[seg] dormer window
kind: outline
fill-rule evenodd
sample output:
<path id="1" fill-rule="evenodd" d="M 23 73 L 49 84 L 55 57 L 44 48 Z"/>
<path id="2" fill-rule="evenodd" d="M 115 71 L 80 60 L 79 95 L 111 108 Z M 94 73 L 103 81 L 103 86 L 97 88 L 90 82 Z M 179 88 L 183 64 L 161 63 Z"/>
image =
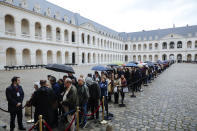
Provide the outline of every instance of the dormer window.
<path id="1" fill-rule="evenodd" d="M 35 4 L 37 5 L 34 5 L 33 11 L 37 13 L 40 13 L 41 9 L 39 4 Z"/>
<path id="2" fill-rule="evenodd" d="M 173 38 L 173 34 L 171 34 L 172 39 Z"/>
<path id="3" fill-rule="evenodd" d="M 75 25 L 75 19 L 76 18 L 72 17 L 71 22 L 71 24 Z"/>
<path id="4" fill-rule="evenodd" d="M 144 41 L 148 40 L 146 39 L 148 38 L 144 37 Z"/>
<path id="5" fill-rule="evenodd" d="M 23 8 L 27 8 L 27 4 L 26 0 L 21 0 L 20 4 L 18 5 Z"/>
<path id="6" fill-rule="evenodd" d="M 49 8 L 47 8 L 46 12 L 46 16 L 51 16 L 51 9 Z"/>
<path id="7" fill-rule="evenodd" d="M 54 17 L 57 19 L 60 19 L 60 13 L 58 12 L 56 12 Z"/>
<path id="8" fill-rule="evenodd" d="M 141 39 L 141 37 L 138 37 L 138 41 L 142 40 Z"/>
<path id="9" fill-rule="evenodd" d="M 64 21 L 68 23 L 69 23 L 69 19 L 68 16 L 64 15 Z"/>
<path id="10" fill-rule="evenodd" d="M 152 40 L 152 36 L 151 37 L 150 35 L 149 40 Z"/>
<path id="11" fill-rule="evenodd" d="M 5 0 L 6 2 L 12 4 L 13 2 L 13 0 Z"/>

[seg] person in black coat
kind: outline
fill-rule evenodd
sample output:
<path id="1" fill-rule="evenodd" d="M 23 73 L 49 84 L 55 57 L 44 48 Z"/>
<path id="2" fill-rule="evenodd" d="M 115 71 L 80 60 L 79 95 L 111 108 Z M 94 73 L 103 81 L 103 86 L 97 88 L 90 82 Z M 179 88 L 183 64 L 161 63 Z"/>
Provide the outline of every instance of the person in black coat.
<path id="1" fill-rule="evenodd" d="M 12 81 L 12 84 L 7 88 L 6 89 L 6 96 L 8 103 L 8 110 L 10 113 L 10 131 L 13 131 L 15 127 L 15 119 L 17 115 L 18 125 L 19 129 L 22 130 L 26 130 L 23 125 L 22 122 L 22 105 L 24 97 L 24 93 L 22 87 L 21 85 L 20 87 L 20 78 L 18 77 L 13 77 L 11 81 Z"/>
<path id="2" fill-rule="evenodd" d="M 34 93 L 31 99 L 30 103 L 35 107 L 34 120 L 35 124 L 38 120 L 38 116 L 41 115 L 42 115 L 44 120 L 46 120 L 46 121 L 49 125 L 49 126 L 53 128 L 54 126 L 54 115 L 53 111 L 54 113 L 54 107 L 56 110 L 57 106 L 57 98 L 53 90 L 52 89 L 47 87 L 46 84 L 46 80 L 41 80 L 40 83 L 41 87 L 36 91 Z"/>
<path id="3" fill-rule="evenodd" d="M 91 112 L 91 113 L 95 113 L 93 112 L 98 108 L 99 104 L 99 101 L 101 94 L 100 88 L 97 82 L 92 80 L 92 78 L 90 77 L 88 77 L 85 79 L 86 83 L 86 84 L 89 90 L 89 98 L 88 102 L 90 106 Z M 98 121 L 99 117 L 99 111 L 97 111 L 96 113 L 96 118 Z M 90 119 L 94 119 L 95 114 L 94 116 L 93 114 Z"/>

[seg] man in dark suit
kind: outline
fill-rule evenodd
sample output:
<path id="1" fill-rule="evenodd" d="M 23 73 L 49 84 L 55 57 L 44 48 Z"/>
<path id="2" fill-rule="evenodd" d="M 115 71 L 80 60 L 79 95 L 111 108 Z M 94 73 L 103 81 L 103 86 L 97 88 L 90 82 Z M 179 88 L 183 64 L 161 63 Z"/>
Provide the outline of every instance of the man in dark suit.
<path id="1" fill-rule="evenodd" d="M 7 88 L 6 89 L 6 96 L 8 103 L 8 110 L 10 113 L 10 131 L 13 131 L 15 127 L 15 118 L 17 114 L 18 126 L 21 131 L 22 130 L 26 130 L 23 125 L 22 122 L 22 115 L 23 117 L 22 110 L 22 104 L 24 97 L 24 93 L 22 87 L 21 85 L 20 87 L 20 78 L 18 77 L 13 77 L 11 81 L 13 83 Z"/>

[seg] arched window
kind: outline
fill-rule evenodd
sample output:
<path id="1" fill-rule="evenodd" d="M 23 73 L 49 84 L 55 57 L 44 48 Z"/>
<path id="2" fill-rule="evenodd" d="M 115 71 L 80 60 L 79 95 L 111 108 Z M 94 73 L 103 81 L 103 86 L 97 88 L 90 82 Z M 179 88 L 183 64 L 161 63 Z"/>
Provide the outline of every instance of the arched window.
<path id="1" fill-rule="evenodd" d="M 23 65 L 31 65 L 31 62 L 30 53 L 29 49 L 24 49 L 22 53 L 22 59 L 23 57 L 22 61 Z"/>
<path id="2" fill-rule="evenodd" d="M 38 22 L 36 22 L 35 25 L 35 38 L 38 39 L 42 39 L 42 33 L 41 24 Z"/>
<path id="3" fill-rule="evenodd" d="M 49 25 L 47 25 L 46 28 L 46 39 L 48 40 L 52 40 L 52 27 Z"/>
<path id="4" fill-rule="evenodd" d="M 195 48 L 197 48 L 197 39 L 195 42 Z"/>
<path id="5" fill-rule="evenodd" d="M 177 44 L 177 48 L 182 48 L 182 41 L 178 41 Z"/>
<path id="6" fill-rule="evenodd" d="M 87 44 L 90 44 L 90 35 L 88 35 L 87 38 Z"/>
<path id="7" fill-rule="evenodd" d="M 15 24 L 14 17 L 10 15 L 6 15 L 5 18 L 5 33 L 8 35 L 15 35 Z"/>
<path id="8" fill-rule="evenodd" d="M 64 30 L 64 41 L 67 42 L 69 41 L 68 32 L 69 34 L 68 30 Z"/>
<path id="9" fill-rule="evenodd" d="M 85 36 L 83 32 L 81 35 L 81 41 L 84 45 L 85 41 Z"/>
<path id="10" fill-rule="evenodd" d="M 158 43 L 155 43 L 155 50 L 159 49 L 158 48 Z"/>
<path id="11" fill-rule="evenodd" d="M 56 41 L 60 41 L 61 39 L 61 35 L 60 34 L 61 32 L 59 27 L 57 27 L 56 30 Z"/>
<path id="12" fill-rule="evenodd" d="M 141 44 L 138 45 L 138 49 L 140 52 L 141 48 Z"/>
<path id="13" fill-rule="evenodd" d="M 6 51 L 6 65 L 8 66 L 12 66 L 17 64 L 16 57 L 16 50 L 13 48 L 8 48 Z"/>
<path id="14" fill-rule="evenodd" d="M 134 52 L 136 49 L 136 45 L 134 43 L 133 48 Z"/>
<path id="15" fill-rule="evenodd" d="M 152 44 L 150 42 L 149 46 L 149 50 L 152 50 Z"/>
<path id="16" fill-rule="evenodd" d="M 170 41 L 170 49 L 174 49 L 175 45 L 176 44 L 172 41 L 171 43 Z"/>
<path id="17" fill-rule="evenodd" d="M 162 49 L 167 49 L 167 44 L 168 43 L 164 42 L 162 44 Z"/>
<path id="18" fill-rule="evenodd" d="M 76 32 L 72 31 L 72 42 L 75 42 L 75 33 Z"/>
<path id="19" fill-rule="evenodd" d="M 189 41 L 187 43 L 187 48 L 192 48 L 192 43 L 193 42 Z"/>
<path id="20" fill-rule="evenodd" d="M 21 33 L 23 37 L 29 37 L 29 33 L 30 35 L 29 30 L 29 23 L 27 19 L 22 19 L 21 24 Z"/>
<path id="21" fill-rule="evenodd" d="M 143 46 L 143 50 L 146 50 L 147 49 L 147 45 L 145 43 Z"/>

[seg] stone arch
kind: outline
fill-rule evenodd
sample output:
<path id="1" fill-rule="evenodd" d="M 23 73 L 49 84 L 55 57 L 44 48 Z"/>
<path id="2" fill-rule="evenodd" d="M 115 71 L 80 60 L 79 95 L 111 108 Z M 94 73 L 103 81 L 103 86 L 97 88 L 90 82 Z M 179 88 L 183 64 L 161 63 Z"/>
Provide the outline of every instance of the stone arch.
<path id="1" fill-rule="evenodd" d="M 48 40 L 52 40 L 52 29 L 51 25 L 47 25 L 46 28 L 46 39 Z"/>
<path id="2" fill-rule="evenodd" d="M 128 62 L 128 55 L 125 55 L 125 62 Z"/>
<path id="3" fill-rule="evenodd" d="M 91 53 L 88 53 L 88 63 L 91 63 Z"/>
<path id="4" fill-rule="evenodd" d="M 155 43 L 155 50 L 159 49 L 158 48 L 158 43 Z"/>
<path id="5" fill-rule="evenodd" d="M 31 65 L 31 63 L 30 50 L 26 48 L 25 49 L 24 48 L 22 52 L 22 56 L 23 60 L 22 58 L 22 64 L 25 65 Z"/>
<path id="6" fill-rule="evenodd" d="M 192 43 L 193 42 L 189 41 L 187 43 L 187 48 L 192 48 Z"/>
<path id="7" fill-rule="evenodd" d="M 138 61 L 141 61 L 141 55 L 138 55 Z"/>
<path id="8" fill-rule="evenodd" d="M 81 35 L 81 43 L 83 43 L 84 45 L 85 41 L 85 34 L 83 32 Z"/>
<path id="9" fill-rule="evenodd" d="M 72 33 L 72 42 L 76 42 L 75 32 L 73 30 Z"/>
<path id="10" fill-rule="evenodd" d="M 14 48 L 10 47 L 11 48 L 7 48 L 6 53 L 6 65 L 9 66 L 13 66 L 17 64 L 16 57 L 16 50 Z"/>
<path id="11" fill-rule="evenodd" d="M 136 59 L 136 55 L 133 56 L 133 61 L 138 61 Z"/>
<path id="12" fill-rule="evenodd" d="M 169 57 L 170 60 L 175 60 L 175 58 L 174 54 L 170 54 Z"/>
<path id="13" fill-rule="evenodd" d="M 178 41 L 177 44 L 177 48 L 182 48 L 182 41 Z"/>
<path id="14" fill-rule="evenodd" d="M 138 49 L 140 52 L 141 48 L 141 44 L 138 44 Z"/>
<path id="15" fill-rule="evenodd" d="M 167 60 L 167 55 L 165 54 L 162 55 L 162 59 L 163 61 Z"/>
<path id="16" fill-rule="evenodd" d="M 57 51 L 56 55 L 57 59 L 57 64 L 62 64 L 62 55 L 61 51 Z"/>
<path id="17" fill-rule="evenodd" d="M 162 49 L 167 49 L 167 42 L 163 42 L 162 45 Z"/>
<path id="18" fill-rule="evenodd" d="M 133 48 L 133 50 L 136 50 L 136 45 L 134 43 Z"/>
<path id="19" fill-rule="evenodd" d="M 64 32 L 64 41 L 67 42 L 69 41 L 69 33 L 67 29 L 65 29 Z"/>
<path id="20" fill-rule="evenodd" d="M 197 61 L 197 54 L 195 54 L 194 61 Z"/>
<path id="21" fill-rule="evenodd" d="M 37 51 L 36 49 L 36 65 L 39 65 L 43 64 L 43 56 L 42 51 L 38 49 Z"/>
<path id="22" fill-rule="evenodd" d="M 145 55 L 143 55 L 143 62 L 147 61 L 147 56 Z"/>
<path id="23" fill-rule="evenodd" d="M 172 40 L 169 45 L 170 49 L 174 49 L 175 48 L 175 44 Z"/>
<path id="24" fill-rule="evenodd" d="M 47 53 L 47 64 L 53 64 L 53 54 L 51 50 L 48 50 Z"/>
<path id="25" fill-rule="evenodd" d="M 190 62 L 192 61 L 192 55 L 191 54 L 187 54 L 187 61 Z"/>
<path id="26" fill-rule="evenodd" d="M 93 53 L 93 63 L 96 63 L 96 55 L 97 54 Z"/>
<path id="27" fill-rule="evenodd" d="M 90 42 L 90 35 L 88 33 L 87 38 L 87 43 L 89 46 Z"/>
<path id="28" fill-rule="evenodd" d="M 65 53 L 65 63 L 69 63 L 70 62 L 69 57 L 69 52 L 67 50 Z"/>
<path id="29" fill-rule="evenodd" d="M 149 55 L 149 61 L 151 61 L 152 63 L 153 58 L 152 60 L 152 55 Z"/>
<path id="30" fill-rule="evenodd" d="M 5 16 L 5 30 L 6 34 L 13 35 L 15 35 L 15 20 L 13 16 L 8 14 L 6 15 Z"/>
<path id="31" fill-rule="evenodd" d="M 72 64 L 75 64 L 76 62 L 76 56 L 74 51 L 72 54 Z"/>
<path id="32" fill-rule="evenodd" d="M 177 54 L 177 61 L 178 63 L 182 62 L 182 54 Z"/>
<path id="33" fill-rule="evenodd" d="M 29 36 L 30 33 L 29 28 L 29 21 L 28 20 L 24 18 L 24 19 L 21 20 L 21 34 L 25 36 Z"/>
<path id="34" fill-rule="evenodd" d="M 82 52 L 82 62 L 84 65 L 85 61 L 85 54 L 86 53 Z"/>
<path id="35" fill-rule="evenodd" d="M 56 29 L 56 40 L 59 41 L 61 40 L 61 30 L 58 26 Z"/>
<path id="36" fill-rule="evenodd" d="M 154 60 L 155 62 L 158 61 L 158 55 L 154 55 Z"/>
<path id="37" fill-rule="evenodd" d="M 36 22 L 35 25 L 35 38 L 37 39 L 41 39 L 42 35 L 42 30 L 41 23 L 40 22 Z"/>
<path id="38" fill-rule="evenodd" d="M 147 48 L 147 44 L 144 44 L 143 46 L 143 50 L 146 50 Z"/>

